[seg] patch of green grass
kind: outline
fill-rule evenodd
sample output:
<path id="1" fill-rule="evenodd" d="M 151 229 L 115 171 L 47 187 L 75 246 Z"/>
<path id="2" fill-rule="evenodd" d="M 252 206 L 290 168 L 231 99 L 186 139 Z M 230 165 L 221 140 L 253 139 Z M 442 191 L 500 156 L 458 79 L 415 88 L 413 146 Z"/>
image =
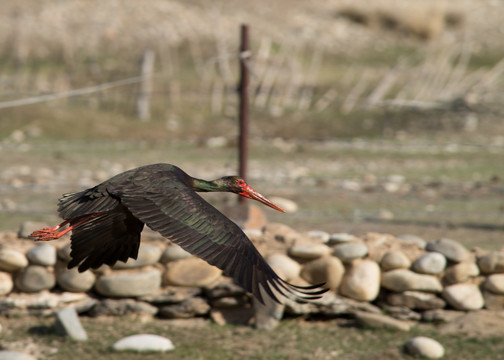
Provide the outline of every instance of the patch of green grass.
<path id="1" fill-rule="evenodd" d="M 500 359 L 504 351 L 504 344 L 498 339 L 472 339 L 441 334 L 432 325 L 422 325 L 414 328 L 409 332 L 355 328 L 349 320 L 304 321 L 297 319 L 284 319 L 274 331 L 260 331 L 241 326 L 220 326 L 210 323 L 194 323 L 199 325 L 181 326 L 166 320 L 156 320 L 141 322 L 129 317 L 100 318 L 96 319 L 80 317 L 90 339 L 86 342 L 76 342 L 55 334 L 52 328 L 52 318 L 26 318 L 7 321 L 1 342 L 2 346 L 15 347 L 18 340 L 23 339 L 24 344 L 36 344 L 42 353 L 40 359 L 95 359 L 99 357 L 126 360 L 159 358 L 160 354 L 150 353 L 115 353 L 110 350 L 110 345 L 123 337 L 137 333 L 150 333 L 168 337 L 176 347 L 175 351 L 161 356 L 179 359 L 272 359 L 329 359 L 334 358 L 351 360 L 362 359 L 403 359 L 402 345 L 410 338 L 419 335 L 431 337 L 437 340 L 446 348 L 446 360 L 465 358 L 470 352 L 471 358 L 484 359 Z"/>

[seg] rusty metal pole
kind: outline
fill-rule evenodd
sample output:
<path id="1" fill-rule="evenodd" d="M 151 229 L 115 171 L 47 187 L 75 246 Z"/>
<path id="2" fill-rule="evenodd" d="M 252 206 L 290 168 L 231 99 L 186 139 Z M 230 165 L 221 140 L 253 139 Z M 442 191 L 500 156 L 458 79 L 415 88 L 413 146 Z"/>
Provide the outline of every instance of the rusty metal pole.
<path id="1" fill-rule="evenodd" d="M 249 30 L 248 25 L 242 24 L 241 26 L 240 39 L 239 64 L 240 62 L 240 80 L 238 92 L 239 92 L 239 171 L 239 176 L 246 180 L 247 177 L 248 138 L 248 118 L 249 106 L 248 91 L 249 75 L 247 63 L 250 56 L 249 47 Z M 240 202 L 247 200 L 240 196 Z"/>

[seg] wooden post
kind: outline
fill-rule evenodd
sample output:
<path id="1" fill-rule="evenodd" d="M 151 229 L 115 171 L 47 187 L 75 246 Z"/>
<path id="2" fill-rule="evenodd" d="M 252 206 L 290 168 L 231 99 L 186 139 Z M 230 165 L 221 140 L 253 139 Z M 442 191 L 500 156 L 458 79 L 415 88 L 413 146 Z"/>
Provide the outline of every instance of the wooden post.
<path id="1" fill-rule="evenodd" d="M 152 76 L 154 65 L 155 53 L 151 50 L 147 50 L 144 54 L 141 67 L 141 74 L 142 80 L 140 84 L 140 91 L 139 96 L 137 102 L 137 110 L 138 116 L 141 121 L 146 121 L 150 120 L 151 116 L 150 111 L 150 95 L 152 91 Z"/>
<path id="2" fill-rule="evenodd" d="M 249 106 L 248 91 L 249 75 L 247 63 L 250 56 L 249 49 L 249 32 L 248 25 L 241 24 L 240 41 L 239 64 L 240 68 L 239 99 L 240 99 L 239 106 L 239 176 L 246 180 L 247 177 L 248 138 L 248 118 Z M 247 199 L 240 197 L 240 203 Z"/>

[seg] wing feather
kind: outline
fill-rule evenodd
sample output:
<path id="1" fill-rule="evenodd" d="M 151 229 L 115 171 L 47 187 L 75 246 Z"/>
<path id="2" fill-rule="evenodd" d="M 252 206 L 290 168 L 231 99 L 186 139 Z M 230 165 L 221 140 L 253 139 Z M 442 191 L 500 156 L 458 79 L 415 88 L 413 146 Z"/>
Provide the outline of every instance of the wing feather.
<path id="1" fill-rule="evenodd" d="M 325 291 L 319 289 L 314 291 L 295 288 L 281 279 L 267 263 L 241 229 L 225 216 L 203 199 L 187 185 L 179 181 L 174 181 L 168 177 L 164 179 L 156 178 L 156 186 L 150 187 L 148 191 L 138 183 L 132 182 L 126 187 L 122 187 L 120 196 L 122 204 L 137 218 L 151 228 L 179 245 L 187 251 L 199 257 L 224 271 L 248 291 L 252 293 L 263 303 L 259 285 L 264 289 L 269 296 L 278 301 L 274 291 L 283 296 L 294 296 L 300 299 L 312 299 L 319 298 L 321 293 Z M 163 181 L 170 182 L 168 187 Z"/>
<path id="2" fill-rule="evenodd" d="M 78 193 L 63 195 L 59 202 L 58 210 L 61 217 L 73 225 L 91 213 L 95 216 L 73 229 L 71 240 L 72 245 L 70 267 L 78 265 L 81 272 L 89 268 L 96 268 L 104 264 L 112 265 L 118 260 L 125 261 L 129 258 L 136 258 L 140 241 L 140 233 L 145 223 L 151 228 L 176 243 L 189 252 L 220 268 L 248 291 L 253 293 L 260 301 L 264 302 L 261 289 L 277 302 L 279 296 L 293 297 L 299 301 L 318 299 L 325 290 L 317 286 L 299 287 L 282 280 L 267 263 L 240 228 L 199 196 L 186 182 L 189 177 L 182 170 L 167 164 L 154 164 L 124 172 L 94 187 Z"/>
<path id="3" fill-rule="evenodd" d="M 124 262 L 131 258 L 137 258 L 140 241 L 140 234 L 144 224 L 136 218 L 124 207 L 120 206 L 117 210 L 95 217 L 73 229 L 71 240 L 71 260 L 68 265 L 69 268 L 79 265 L 79 271 L 84 271 L 90 268 L 97 268 L 104 264 L 112 266 L 119 260 Z"/>

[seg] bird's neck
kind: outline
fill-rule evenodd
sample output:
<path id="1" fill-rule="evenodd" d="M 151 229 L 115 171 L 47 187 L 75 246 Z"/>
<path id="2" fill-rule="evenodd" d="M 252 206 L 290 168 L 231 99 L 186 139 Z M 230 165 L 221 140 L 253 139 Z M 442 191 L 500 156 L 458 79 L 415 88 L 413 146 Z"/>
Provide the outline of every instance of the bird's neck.
<path id="1" fill-rule="evenodd" d="M 208 181 L 200 179 L 193 178 L 192 181 L 192 186 L 193 190 L 200 192 L 223 192 L 227 191 L 227 184 L 219 179 L 211 181 Z"/>

